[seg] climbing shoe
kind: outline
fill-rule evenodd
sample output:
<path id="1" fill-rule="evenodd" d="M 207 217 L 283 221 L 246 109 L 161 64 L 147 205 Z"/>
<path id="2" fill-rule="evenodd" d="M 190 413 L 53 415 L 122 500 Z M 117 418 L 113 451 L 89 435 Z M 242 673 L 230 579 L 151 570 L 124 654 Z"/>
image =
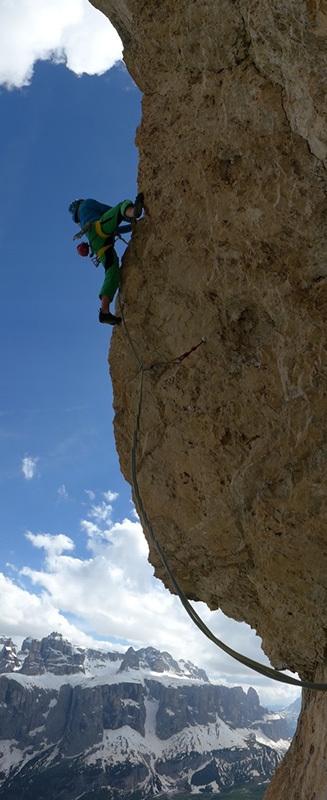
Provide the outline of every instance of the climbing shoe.
<path id="1" fill-rule="evenodd" d="M 110 313 L 105 313 L 100 310 L 99 313 L 99 321 L 100 323 L 104 323 L 112 325 L 116 325 L 121 323 L 121 317 L 118 317 L 109 312 Z"/>
<path id="2" fill-rule="evenodd" d="M 139 193 L 136 197 L 134 205 L 134 213 L 133 217 L 134 219 L 138 219 L 141 215 L 143 210 L 144 204 L 144 195 L 143 193 Z"/>

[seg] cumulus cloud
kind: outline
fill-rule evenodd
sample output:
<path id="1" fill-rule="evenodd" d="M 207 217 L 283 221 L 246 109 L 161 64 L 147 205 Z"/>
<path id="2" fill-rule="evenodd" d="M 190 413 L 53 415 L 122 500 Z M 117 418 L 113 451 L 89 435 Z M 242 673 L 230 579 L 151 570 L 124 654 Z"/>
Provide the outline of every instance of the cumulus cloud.
<path id="1" fill-rule="evenodd" d="M 36 469 L 36 465 L 38 460 L 38 458 L 33 458 L 29 456 L 26 455 L 22 460 L 22 466 L 21 464 L 23 474 L 26 480 L 30 480 L 34 477 Z"/>
<path id="2" fill-rule="evenodd" d="M 193 625 L 177 597 L 171 595 L 153 575 L 153 569 L 148 562 L 148 548 L 139 522 L 127 518 L 120 522 L 112 521 L 112 493 L 106 493 L 98 500 L 89 489 L 90 506 L 88 512 L 81 521 L 81 529 L 86 537 L 89 557 L 79 557 L 74 539 L 63 534 L 35 533 L 27 532 L 26 537 L 33 547 L 44 552 L 39 569 L 26 566 L 10 580 L 2 575 L 0 583 L 0 612 L 4 631 L 9 634 L 43 636 L 56 629 L 76 644 L 98 646 L 100 641 L 106 649 L 125 649 L 127 643 L 137 648 L 151 645 L 161 650 L 169 651 L 175 658 L 189 660 L 206 670 L 211 678 L 227 685 L 255 686 L 263 703 L 278 702 L 286 705 L 299 695 L 298 689 L 270 682 L 240 665 L 222 652 Z M 195 608 L 206 624 L 217 636 L 235 649 L 262 663 L 269 663 L 260 648 L 260 640 L 249 627 L 229 619 L 220 612 L 211 613 L 204 603 L 195 603 Z M 20 581 L 31 582 L 31 591 Z"/>
<path id="3" fill-rule="evenodd" d="M 94 644 L 92 637 L 86 635 L 57 610 L 51 602 L 50 596 L 46 593 L 38 595 L 18 585 L 12 580 L 0 573 L 0 611 L 2 618 L 2 631 L 8 632 L 20 646 L 23 638 L 30 635 L 36 638 L 42 638 L 54 630 L 59 632 L 66 638 L 83 646 L 90 646 Z"/>
<path id="4" fill-rule="evenodd" d="M 50 59 L 56 62 L 64 62 L 70 70 L 79 75 L 83 73 L 94 74 L 102 74 L 122 58 L 122 45 L 118 34 L 106 17 L 85 0 L 2 0 L 0 7 L 0 83 L 9 88 L 26 86 L 32 78 L 35 61 Z"/>
<path id="5" fill-rule="evenodd" d="M 65 552 L 74 549 L 74 543 L 70 538 L 62 534 L 54 535 L 46 534 L 34 534 L 30 532 L 26 532 L 26 538 L 30 540 L 33 545 L 38 548 L 43 548 L 46 552 L 46 557 L 49 561 L 51 566 L 53 559 Z"/>
<path id="6" fill-rule="evenodd" d="M 104 498 L 108 503 L 112 503 L 118 496 L 118 494 L 109 490 L 103 494 Z M 94 498 L 95 497 L 91 498 L 94 499 Z"/>

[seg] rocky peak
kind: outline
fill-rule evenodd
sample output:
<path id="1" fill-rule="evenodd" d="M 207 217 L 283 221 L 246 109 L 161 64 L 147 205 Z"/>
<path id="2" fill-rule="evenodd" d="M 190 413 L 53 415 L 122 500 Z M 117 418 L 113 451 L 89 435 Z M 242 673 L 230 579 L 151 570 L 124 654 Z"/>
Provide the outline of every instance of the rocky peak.
<path id="1" fill-rule="evenodd" d="M 85 651 L 83 649 L 75 648 L 59 633 L 53 632 L 49 636 L 42 638 L 42 640 L 26 638 L 23 643 L 22 648 L 22 653 L 27 653 L 21 667 L 21 672 L 28 675 L 35 675 L 43 673 L 47 671 L 57 675 L 72 674 L 80 672 L 84 672 Z"/>
<path id="2" fill-rule="evenodd" d="M 136 652 L 132 646 L 125 653 L 118 672 L 123 672 L 127 670 L 139 670 L 141 669 L 150 670 L 159 674 L 166 672 L 186 677 L 191 677 L 195 679 L 208 681 L 208 678 L 204 670 L 199 669 L 189 662 L 181 660 L 178 662 L 172 658 L 170 654 L 166 652 L 161 652 L 152 647 L 142 648 Z"/>
<path id="3" fill-rule="evenodd" d="M 0 636 L 0 648 L 2 644 L 2 649 L 0 649 L 0 673 L 12 672 L 21 667 L 21 663 L 16 653 L 16 646 L 10 637 L 8 638 L 4 636 Z"/>

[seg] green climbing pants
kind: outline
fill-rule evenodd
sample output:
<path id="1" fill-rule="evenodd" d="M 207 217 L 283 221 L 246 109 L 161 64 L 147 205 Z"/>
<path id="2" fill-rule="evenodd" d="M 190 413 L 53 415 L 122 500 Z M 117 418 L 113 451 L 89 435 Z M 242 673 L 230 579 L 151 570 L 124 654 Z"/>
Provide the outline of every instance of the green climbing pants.
<path id="1" fill-rule="evenodd" d="M 120 278 L 119 259 L 114 247 L 114 235 L 122 219 L 130 221 L 130 218 L 126 216 L 125 212 L 127 207 L 133 204 L 131 200 L 125 200 L 104 213 L 102 217 L 91 225 L 86 234 L 91 246 L 93 252 L 100 258 L 105 270 L 105 278 L 99 294 L 100 299 L 104 295 L 108 297 L 112 300 L 120 284 Z"/>

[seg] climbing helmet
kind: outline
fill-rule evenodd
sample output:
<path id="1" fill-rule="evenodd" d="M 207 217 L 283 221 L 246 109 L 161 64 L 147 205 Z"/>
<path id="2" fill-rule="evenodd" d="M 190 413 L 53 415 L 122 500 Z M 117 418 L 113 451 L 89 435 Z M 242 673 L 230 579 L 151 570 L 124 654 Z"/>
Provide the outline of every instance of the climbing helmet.
<path id="1" fill-rule="evenodd" d="M 77 214 L 79 205 L 83 202 L 83 199 L 76 199 L 70 204 L 68 210 L 71 215 L 72 215 L 73 221 L 77 223 L 78 221 Z"/>

